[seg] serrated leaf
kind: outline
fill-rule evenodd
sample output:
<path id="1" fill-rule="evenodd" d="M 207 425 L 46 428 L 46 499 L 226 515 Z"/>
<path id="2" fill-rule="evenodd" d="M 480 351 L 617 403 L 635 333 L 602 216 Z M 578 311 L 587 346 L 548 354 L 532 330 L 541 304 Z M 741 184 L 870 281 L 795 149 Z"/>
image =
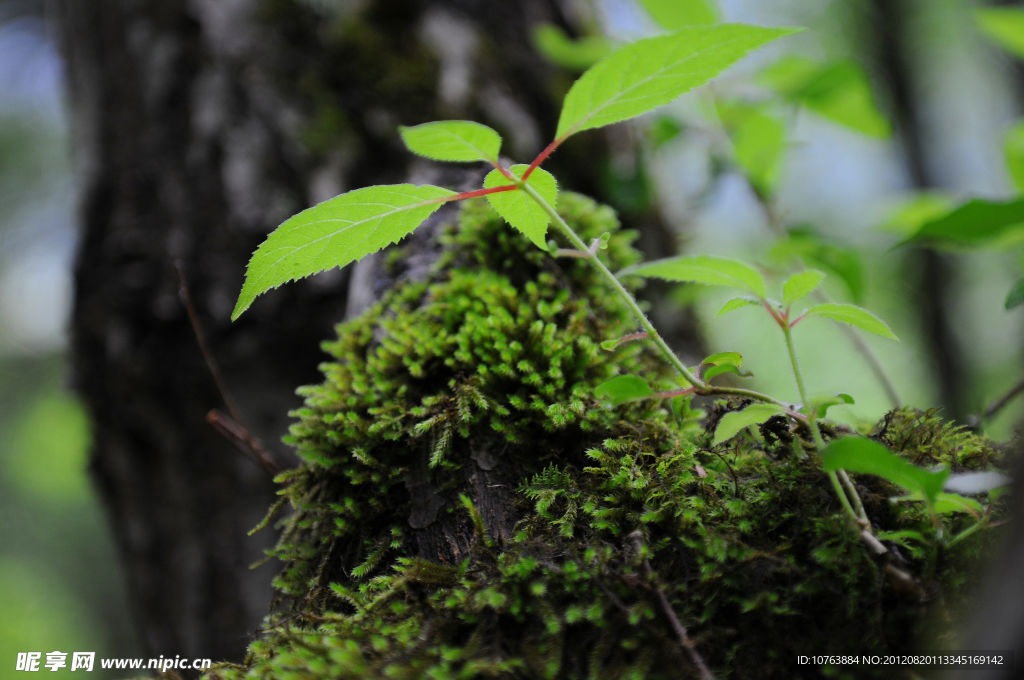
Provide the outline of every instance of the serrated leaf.
<path id="1" fill-rule="evenodd" d="M 832 396 L 814 398 L 810 399 L 811 408 L 816 412 L 816 417 L 821 419 L 825 417 L 829 408 L 833 406 L 844 404 L 851 405 L 855 403 L 853 397 L 844 393 L 839 393 Z"/>
<path id="2" fill-rule="evenodd" d="M 802 30 L 785 28 L 777 29 L 731 24 L 683 28 L 673 33 L 643 39 L 623 46 L 588 70 L 571 88 L 565 99 L 559 121 L 556 138 L 562 139 L 582 130 L 600 127 L 641 115 L 673 100 L 684 93 L 709 81 L 751 51 L 781 37 Z"/>
<path id="3" fill-rule="evenodd" d="M 931 502 L 934 502 L 949 474 L 948 468 L 935 472 L 917 466 L 891 452 L 881 444 L 863 437 L 846 437 L 832 442 L 822 450 L 821 455 L 825 471 L 833 472 L 842 469 L 851 472 L 877 475 L 912 492 L 920 493 Z"/>
<path id="4" fill-rule="evenodd" d="M 531 36 L 535 49 L 551 62 L 568 70 L 582 72 L 614 51 L 614 44 L 606 38 L 598 36 L 589 36 L 572 40 L 559 26 L 549 23 L 542 23 L 535 26 Z"/>
<path id="5" fill-rule="evenodd" d="M 944 490 L 964 494 L 978 494 L 998 488 L 1007 486 L 1012 483 L 1012 479 L 1006 475 L 993 471 L 985 471 L 983 472 L 974 472 L 951 475 L 944 484 Z"/>
<path id="6" fill-rule="evenodd" d="M 400 126 L 399 132 L 407 148 L 414 153 L 438 161 L 462 162 L 487 161 L 496 164 L 502 141 L 497 132 L 487 126 L 475 122 L 454 120 L 431 122 L 412 127 Z"/>
<path id="7" fill-rule="evenodd" d="M 738 412 L 731 412 L 722 417 L 716 429 L 713 444 L 714 446 L 731 438 L 744 429 L 752 425 L 758 425 L 765 422 L 775 415 L 785 414 L 785 409 L 779 405 L 767 403 L 755 403 Z"/>
<path id="8" fill-rule="evenodd" d="M 979 29 L 998 44 L 1017 56 L 1024 58 L 1024 10 L 1018 8 L 1002 7 L 975 9 L 975 20 Z"/>
<path id="9" fill-rule="evenodd" d="M 689 26 L 715 24 L 719 20 L 717 8 L 713 0 L 639 0 L 657 24 L 666 30 L 672 31 Z"/>
<path id="10" fill-rule="evenodd" d="M 1024 231 L 1024 197 L 1007 201 L 992 201 L 984 199 L 973 199 L 949 212 L 925 223 L 914 233 L 899 245 L 904 245 L 921 241 L 956 246 L 974 246 L 985 245 L 1011 234 Z"/>
<path id="11" fill-rule="evenodd" d="M 613 378 L 595 387 L 594 393 L 597 398 L 608 398 L 614 407 L 626 402 L 652 397 L 655 393 L 646 380 L 638 376 L 632 375 L 622 375 Z"/>
<path id="12" fill-rule="evenodd" d="M 716 376 L 727 373 L 731 373 L 743 378 L 751 377 L 754 375 L 750 372 L 742 372 L 737 365 L 729 363 L 723 363 L 711 367 L 705 371 L 703 378 L 705 381 L 709 381 Z"/>
<path id="13" fill-rule="evenodd" d="M 781 174 L 783 154 L 786 146 L 786 127 L 779 119 L 762 112 L 756 112 L 748 117 L 736 129 L 732 139 L 737 163 L 759 194 L 766 197 L 773 193 Z"/>
<path id="14" fill-rule="evenodd" d="M 742 366 L 743 358 L 740 353 L 732 351 L 727 351 L 713 354 L 704 359 L 700 365 L 715 366 L 727 363 L 737 366 Z"/>
<path id="15" fill-rule="evenodd" d="M 762 299 L 766 297 L 766 286 L 764 278 L 755 268 L 737 260 L 704 255 L 682 256 L 655 261 L 624 270 L 620 275 L 635 275 L 658 278 L 671 281 L 697 283 L 707 285 L 717 285 L 743 289 Z"/>
<path id="16" fill-rule="evenodd" d="M 445 198 L 456 195 L 453 191 L 430 185 L 397 185 L 368 187 L 343 194 L 301 212 L 283 223 L 259 246 L 248 264 L 246 279 L 231 318 L 235 320 L 249 307 L 257 296 L 286 282 L 307 276 L 336 266 L 342 267 L 399 240 L 410 233 L 443 204 Z"/>
<path id="17" fill-rule="evenodd" d="M 541 249 L 547 249 L 545 238 L 550 217 L 537 202 L 521 190 L 487 194 L 487 199 L 498 213 L 503 218 L 512 226 L 523 233 Z M 552 208 L 556 206 L 558 189 L 556 180 L 551 174 L 540 168 L 536 168 L 529 177 L 528 182 Z M 486 177 L 484 183 L 485 189 L 509 185 L 513 183 L 497 170 L 493 170 Z M 529 166 L 525 165 L 515 165 L 508 169 L 520 179 Z"/>
<path id="18" fill-rule="evenodd" d="M 755 298 L 749 297 L 734 297 L 726 301 L 726 302 L 716 315 L 716 317 L 721 316 L 729 312 L 748 306 L 760 306 L 760 301 Z"/>
<path id="19" fill-rule="evenodd" d="M 771 257 L 787 265 L 792 258 L 797 258 L 801 263 L 825 269 L 836 276 L 846 285 L 854 302 L 859 304 L 863 298 L 866 286 L 864 268 L 860 254 L 856 249 L 825 242 L 820 235 L 809 228 L 805 227 L 790 230 L 785 238 L 777 240 L 771 251 Z"/>
<path id="20" fill-rule="evenodd" d="M 1024 304 L 1024 279 L 1020 279 L 1012 286 L 1006 297 L 1004 304 L 1006 310 L 1010 310 Z"/>
<path id="21" fill-rule="evenodd" d="M 806 316 L 818 315 L 857 327 L 869 332 L 898 341 L 898 337 L 893 333 L 886 323 L 868 311 L 854 305 L 839 303 L 825 303 L 814 306 L 805 312 Z"/>
<path id="22" fill-rule="evenodd" d="M 792 275 L 783 285 L 783 293 L 784 301 L 787 306 L 791 305 L 805 297 L 816 289 L 826 277 L 825 273 L 815 270 L 806 270 Z"/>
<path id="23" fill-rule="evenodd" d="M 1012 180 L 1018 191 L 1024 192 L 1024 123 L 1019 123 L 1006 132 L 1004 139 L 1004 155 L 1008 171 Z"/>

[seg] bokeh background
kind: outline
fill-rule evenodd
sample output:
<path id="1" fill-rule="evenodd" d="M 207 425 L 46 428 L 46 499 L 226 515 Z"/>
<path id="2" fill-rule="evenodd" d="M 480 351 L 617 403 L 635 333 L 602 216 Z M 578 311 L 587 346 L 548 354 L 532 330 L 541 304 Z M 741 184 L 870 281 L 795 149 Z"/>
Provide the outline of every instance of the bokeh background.
<path id="1" fill-rule="evenodd" d="M 98 656 L 140 655 L 108 524 L 87 475 L 91 425 L 77 397 L 68 390 L 66 348 L 76 242 L 76 188 L 72 170 L 62 64 L 43 2 L 7 0 L 0 2 L 0 613 L 0 679 L 14 676 L 14 653 L 29 650 L 96 651 Z M 892 218 L 919 187 L 900 137 L 869 138 L 803 110 L 793 111 L 777 211 L 860 251 L 866 272 L 865 305 L 888 321 L 903 342 L 868 338 L 908 404 L 924 408 L 941 405 L 940 386 L 920 317 L 921 291 L 919 262 L 911 250 L 892 249 L 901 236 Z M 972 12 L 979 4 L 965 0 L 909 1 L 911 19 L 899 39 L 909 44 L 918 129 L 932 191 L 955 198 L 974 196 L 1003 198 L 1014 194 L 1002 152 L 1004 134 L 1022 113 L 1023 70 L 977 31 Z M 681 235 L 686 250 L 762 260 L 773 238 L 763 210 L 740 174 L 710 168 L 707 137 L 685 122 L 700 118 L 700 94 L 687 96 L 671 107 L 685 131 L 647 154 L 649 186 L 669 224 Z M 1015 383 L 1024 372 L 1024 309 L 1003 310 L 1004 295 L 1021 271 L 1020 253 L 983 251 L 949 254 L 949 286 L 944 301 L 955 332 L 955 349 L 965 367 L 961 389 L 964 418 L 981 412 L 983 405 Z M 874 79 L 879 110 L 891 115 L 894 104 L 878 81 L 877 37 L 863 20 L 866 3 L 861 0 L 721 0 L 723 18 L 752 24 L 807 26 L 810 30 L 761 52 L 725 77 L 739 79 L 788 52 L 820 60 L 851 58 L 863 64 Z M 741 351 L 754 388 L 797 401 L 780 336 L 767 319 L 748 309 L 714 320 L 725 293 L 679 289 L 679 302 L 696 305 L 709 349 Z M 796 336 L 812 393 L 849 392 L 858 403 L 833 410 L 832 414 L 855 425 L 872 422 L 889 408 L 885 395 L 841 332 L 825 321 L 811 321 Z M 599 16 L 607 34 L 631 40 L 656 30 L 633 0 L 602 0 Z M 981 426 L 995 439 L 1006 440 L 1024 412 L 1018 401 Z"/>
<path id="2" fill-rule="evenodd" d="M 91 428 L 83 407 L 66 386 L 67 321 L 72 301 L 72 269 L 76 242 L 75 189 L 71 170 L 61 64 L 41 3 L 5 2 L 0 5 L 0 612 L 0 678 L 16 677 L 14 662 L 18 651 L 97 651 L 97 656 L 134 655 L 138 649 L 125 600 L 122 580 L 106 520 L 86 473 Z M 97 668 L 98 677 L 114 677 Z"/>

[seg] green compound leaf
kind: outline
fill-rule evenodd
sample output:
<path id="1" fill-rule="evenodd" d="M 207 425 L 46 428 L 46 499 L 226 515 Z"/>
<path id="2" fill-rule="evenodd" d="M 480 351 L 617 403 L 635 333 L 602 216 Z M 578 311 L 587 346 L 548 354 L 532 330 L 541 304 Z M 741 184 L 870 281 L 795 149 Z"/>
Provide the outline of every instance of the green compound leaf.
<path id="1" fill-rule="evenodd" d="M 498 213 L 503 218 L 512 226 L 523 233 L 541 249 L 547 250 L 545 238 L 550 218 L 537 202 L 520 190 L 487 194 L 487 199 Z M 556 180 L 551 174 L 540 168 L 536 168 L 530 175 L 528 182 L 552 208 L 556 206 L 558 189 Z M 493 170 L 486 177 L 484 183 L 485 189 L 509 185 L 513 183 L 497 170 Z M 510 172 L 520 179 L 529 166 L 521 164 L 510 167 Z"/>
<path id="2" fill-rule="evenodd" d="M 984 8 L 975 11 L 975 20 L 979 29 L 995 42 L 1017 56 L 1024 58 L 1024 10 L 1017 8 Z"/>
<path id="3" fill-rule="evenodd" d="M 1024 192 L 1024 123 L 1019 123 L 1009 130 L 1004 137 L 1004 155 L 1009 173 L 1018 191 Z"/>
<path id="4" fill-rule="evenodd" d="M 430 159 L 441 161 L 462 162 L 487 161 L 493 163 L 497 161 L 502 141 L 497 132 L 487 126 L 471 121 L 436 121 L 412 127 L 399 126 L 399 131 L 405 145 L 412 152 Z"/>
<path id="5" fill-rule="evenodd" d="M 742 262 L 732 259 L 703 255 L 696 256 L 683 256 L 659 260 L 624 270 L 620 275 L 635 275 L 658 278 L 671 281 L 697 283 L 707 285 L 717 285 L 741 289 L 752 293 L 760 299 L 766 298 L 766 286 L 764 278 L 756 269 Z"/>
<path id="6" fill-rule="evenodd" d="M 760 301 L 755 298 L 749 297 L 735 297 L 726 301 L 726 302 L 716 315 L 716 317 L 721 316 L 729 312 L 748 306 L 760 306 Z"/>
<path id="7" fill-rule="evenodd" d="M 786 130 L 783 122 L 771 115 L 758 111 L 748 116 L 736 129 L 732 137 L 736 161 L 758 193 L 763 196 L 770 196 L 774 191 L 781 175 L 783 158 L 786 145 Z"/>
<path id="8" fill-rule="evenodd" d="M 572 40 L 559 26 L 549 23 L 541 23 L 533 28 L 532 39 L 535 49 L 552 63 L 571 71 L 582 72 L 610 54 L 614 50 L 615 44 L 603 37 L 590 36 Z"/>
<path id="9" fill-rule="evenodd" d="M 815 270 L 808 270 L 792 275 L 783 285 L 783 293 L 784 301 L 787 306 L 791 305 L 808 295 L 816 289 L 826 277 L 825 273 Z"/>
<path id="10" fill-rule="evenodd" d="M 891 452 L 882 445 L 869 439 L 860 437 L 846 437 L 832 442 L 821 452 L 824 470 L 832 472 L 842 469 L 851 472 L 877 475 L 912 492 L 920 493 L 930 502 L 934 502 L 950 473 L 949 469 L 933 472 L 917 466 Z"/>
<path id="11" fill-rule="evenodd" d="M 853 397 L 844 393 L 838 393 L 832 396 L 814 398 L 810 399 L 810 409 L 805 410 L 808 414 L 811 410 L 815 411 L 817 418 L 824 418 L 831 407 L 844 404 L 851 405 L 855 403 Z"/>
<path id="12" fill-rule="evenodd" d="M 827 303 L 814 306 L 804 313 L 808 316 L 815 315 L 822 316 L 857 327 L 869 332 L 898 341 L 898 337 L 893 333 L 886 323 L 865 309 L 850 304 L 834 303 Z"/>
<path id="13" fill-rule="evenodd" d="M 738 412 L 731 412 L 722 417 L 719 423 L 714 436 L 713 445 L 721 443 L 731 438 L 747 427 L 764 423 L 772 417 L 778 415 L 785 414 L 785 409 L 779 405 L 767 403 L 755 403 Z"/>
<path id="14" fill-rule="evenodd" d="M 437 186 L 403 184 L 399 185 L 366 187 L 343 194 L 301 212 L 280 225 L 254 253 L 248 265 L 245 282 L 231 317 L 234 321 L 249 307 L 257 296 L 286 282 L 300 278 L 337 266 L 344 266 L 399 240 L 410 233 L 455 193 Z"/>
<path id="15" fill-rule="evenodd" d="M 1007 236 L 1012 236 L 1024 228 L 1024 197 L 1007 201 L 992 201 L 984 199 L 973 199 L 955 209 L 925 223 L 912 235 L 899 245 L 904 245 L 919 242 L 926 242 L 956 246 L 984 246 Z"/>
<path id="16" fill-rule="evenodd" d="M 689 26 L 714 24 L 718 22 L 718 12 L 714 0 L 639 0 L 653 19 L 665 30 L 672 31 Z"/>
<path id="17" fill-rule="evenodd" d="M 622 375 L 613 378 L 597 386 L 594 392 L 596 398 L 608 398 L 614 407 L 626 402 L 652 397 L 655 393 L 646 380 L 638 376 L 632 375 Z"/>
<path id="18" fill-rule="evenodd" d="M 556 137 L 562 139 L 582 130 L 600 127 L 641 115 L 673 100 L 684 93 L 707 82 L 750 52 L 777 38 L 803 30 L 787 28 L 775 29 L 732 24 L 683 28 L 670 34 L 643 39 L 623 46 L 588 70 L 572 87 L 566 97 L 560 117 Z"/>
<path id="19" fill-rule="evenodd" d="M 1010 310 L 1024 304 L 1024 279 L 1019 279 L 1011 288 L 1005 300 L 1005 309 Z"/>

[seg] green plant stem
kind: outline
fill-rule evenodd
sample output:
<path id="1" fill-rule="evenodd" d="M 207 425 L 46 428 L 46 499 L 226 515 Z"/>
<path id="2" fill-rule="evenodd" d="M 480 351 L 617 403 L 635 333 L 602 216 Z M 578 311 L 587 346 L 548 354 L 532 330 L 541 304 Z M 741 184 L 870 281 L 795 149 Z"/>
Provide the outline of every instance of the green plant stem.
<path id="1" fill-rule="evenodd" d="M 745 397 L 764 402 L 773 403 L 788 409 L 786 404 L 771 397 L 752 390 L 739 388 L 712 386 L 700 380 L 688 369 L 660 335 L 641 309 L 635 299 L 618 279 L 595 254 L 590 260 L 606 280 L 626 303 L 648 335 L 670 363 L 687 382 L 694 387 L 696 393 L 704 395 L 713 394 Z M 579 251 L 588 251 L 588 247 L 555 210 L 535 189 L 526 182 L 520 180 L 515 183 L 547 213 L 555 225 Z"/>
<path id="2" fill-rule="evenodd" d="M 847 335 L 856 350 L 860 353 L 882 387 L 894 408 L 901 408 L 903 403 L 892 379 L 871 347 L 852 327 L 839 322 L 835 322 L 842 332 Z M 747 180 L 750 187 L 764 211 L 768 228 L 777 238 L 782 239 L 787 237 L 780 216 L 771 203 L 769 198 L 756 189 L 748 176 Z M 832 298 L 820 288 L 815 295 L 825 303 L 833 303 Z M 798 257 L 798 270 L 802 271 L 806 269 Z M 727 140 L 729 135 L 723 135 Z"/>
<path id="3" fill-rule="evenodd" d="M 862 501 L 849 476 L 845 470 L 839 469 L 837 474 L 844 487 L 846 488 L 851 498 L 858 517 L 862 526 L 870 526 L 870 521 L 867 516 Z"/>
<path id="4" fill-rule="evenodd" d="M 792 336 L 792 331 L 787 322 L 782 327 L 799 393 L 805 408 L 809 425 L 819 453 L 824 449 L 825 445 L 817 421 L 817 414 L 810 403 L 796 354 Z M 841 470 L 837 473 L 832 471 L 828 473 L 834 488 L 844 508 L 856 524 L 863 526 L 870 526 L 861 501 L 853 485 L 845 471 Z M 850 504 L 853 498 L 855 506 Z"/>
<path id="5" fill-rule="evenodd" d="M 817 424 L 817 415 L 811 407 L 807 394 L 801 371 L 800 370 L 793 342 L 791 328 L 786 324 L 782 324 L 782 328 L 785 338 L 796 382 L 801 399 L 807 412 L 808 424 L 812 432 L 816 446 L 820 452 L 824 447 L 824 442 Z"/>
<path id="6" fill-rule="evenodd" d="M 987 525 L 987 520 L 983 518 L 951 539 L 946 545 L 947 549 L 974 533 L 980 529 Z"/>
<path id="7" fill-rule="evenodd" d="M 853 519 L 855 523 L 859 524 L 859 519 L 856 512 L 852 506 L 849 499 L 840 482 L 835 471 L 829 471 L 827 474 L 840 501 L 848 515 Z"/>

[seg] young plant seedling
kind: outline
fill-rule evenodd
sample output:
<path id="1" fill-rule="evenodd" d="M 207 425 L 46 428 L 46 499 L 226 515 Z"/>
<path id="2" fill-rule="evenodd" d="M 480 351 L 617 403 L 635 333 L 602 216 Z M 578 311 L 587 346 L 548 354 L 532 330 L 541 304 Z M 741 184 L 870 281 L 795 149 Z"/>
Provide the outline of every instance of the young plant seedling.
<path id="1" fill-rule="evenodd" d="M 643 377 L 623 375 L 599 385 L 594 394 L 616 404 L 637 399 L 671 399 L 674 413 L 683 411 L 686 398 L 694 394 L 744 397 L 759 402 L 723 418 L 715 435 L 716 443 L 779 414 L 807 423 L 839 499 L 848 514 L 861 528 L 861 539 L 878 555 L 887 551 L 874 535 L 855 488 L 844 469 L 915 480 L 913 490 L 937 508 L 939 500 L 931 472 L 909 473 L 906 467 L 878 464 L 870 469 L 826 446 L 817 423 L 831 405 L 853 402 L 847 395 L 809 400 L 792 341 L 792 329 L 808 316 L 824 316 L 895 340 L 888 326 L 868 311 L 848 304 L 820 303 L 794 316 L 792 307 L 820 285 L 825 275 L 817 271 L 799 272 L 784 283 L 782 303 L 769 298 L 762 273 L 742 262 L 703 255 L 673 258 L 644 264 L 614 274 L 598 256 L 603 238 L 586 245 L 557 212 L 558 180 L 539 166 L 572 135 L 642 115 L 711 80 L 751 51 L 800 29 L 721 24 L 689 26 L 622 46 L 587 70 L 566 95 L 554 139 L 531 163 L 504 167 L 499 161 L 502 138 L 489 127 L 469 121 L 441 121 L 399 129 L 403 142 L 412 153 L 441 162 L 484 162 L 493 167 L 480 189 L 459 193 L 437 186 L 405 184 L 367 187 L 342 194 L 298 214 L 283 223 L 253 254 L 232 320 L 243 314 L 259 295 L 283 284 L 337 266 L 347 265 L 406 237 L 445 203 L 484 196 L 501 216 L 540 248 L 554 255 L 587 259 L 634 314 L 640 327 L 637 332 L 602 344 L 608 350 L 628 341 L 651 341 L 677 373 L 680 389 L 657 393 Z M 716 375 L 741 373 L 742 357 L 734 351 L 712 355 L 691 371 L 668 346 L 620 279 L 628 275 L 731 287 L 743 293 L 725 304 L 720 314 L 747 306 L 760 306 L 777 322 L 785 337 L 802 404 L 792 405 L 752 390 L 711 384 Z M 546 239 L 548 227 L 553 225 L 573 247 L 561 250 Z M 853 438 L 831 443 L 848 447 Z"/>

